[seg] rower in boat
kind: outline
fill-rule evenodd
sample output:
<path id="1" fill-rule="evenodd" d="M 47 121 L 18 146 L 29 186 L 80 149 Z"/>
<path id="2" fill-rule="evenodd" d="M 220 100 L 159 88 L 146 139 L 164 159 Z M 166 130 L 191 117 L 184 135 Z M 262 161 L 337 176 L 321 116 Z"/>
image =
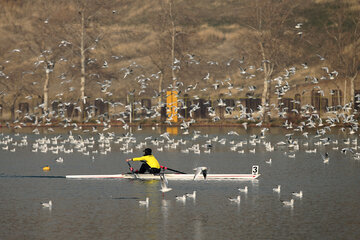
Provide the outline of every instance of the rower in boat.
<path id="1" fill-rule="evenodd" d="M 131 161 L 142 161 L 143 163 L 140 168 L 140 169 L 135 171 L 135 173 L 144 174 L 142 173 L 148 172 L 152 174 L 156 174 L 160 173 L 161 168 L 159 163 L 156 158 L 152 155 L 152 149 L 148 148 L 147 147 L 144 151 L 144 155 L 141 157 L 133 158 L 125 160 L 128 162 Z"/>

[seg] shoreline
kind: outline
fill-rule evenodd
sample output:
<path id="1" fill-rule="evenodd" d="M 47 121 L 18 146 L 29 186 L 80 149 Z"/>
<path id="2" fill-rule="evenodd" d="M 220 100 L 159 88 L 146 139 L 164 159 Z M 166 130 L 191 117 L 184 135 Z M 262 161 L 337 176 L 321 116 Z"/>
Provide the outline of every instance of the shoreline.
<path id="1" fill-rule="evenodd" d="M 39 127 L 40 128 L 66 128 L 83 127 L 87 128 L 88 127 L 105 128 L 109 126 L 119 128 L 117 127 L 122 127 L 126 126 L 133 127 L 181 127 L 181 123 L 171 123 L 173 124 L 165 123 L 126 123 L 126 124 L 119 122 L 111 122 L 107 125 L 95 123 L 81 123 L 73 122 L 72 124 L 68 124 L 68 126 L 64 127 L 63 125 L 55 123 L 53 124 L 35 124 L 31 123 L 13 124 L 15 123 L 8 124 L 0 123 L 0 128 L 11 128 L 15 129 Z M 232 123 L 228 122 L 222 123 L 214 123 L 201 122 L 197 123 L 193 123 L 188 127 L 240 127 L 244 128 L 243 123 Z M 280 127 L 286 127 L 282 123 L 278 122 L 274 123 L 266 123 L 259 125 L 255 122 L 256 123 L 251 123 L 247 122 L 247 128 Z M 338 123 L 335 127 L 349 127 L 351 124 Z M 292 128 L 296 128 L 302 124 L 292 123 Z M 330 126 L 330 124 L 324 123 L 322 127 Z"/>

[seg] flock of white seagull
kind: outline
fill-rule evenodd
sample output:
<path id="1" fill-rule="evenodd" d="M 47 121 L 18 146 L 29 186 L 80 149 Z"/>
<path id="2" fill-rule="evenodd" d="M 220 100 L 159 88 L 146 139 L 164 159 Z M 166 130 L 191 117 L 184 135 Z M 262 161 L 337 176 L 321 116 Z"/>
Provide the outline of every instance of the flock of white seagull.
<path id="1" fill-rule="evenodd" d="M 302 121 L 296 127 L 286 119 L 288 112 L 282 106 L 273 104 L 267 107 L 278 110 L 278 117 L 284 119 L 283 127 L 288 131 L 283 140 L 276 143 L 272 142 L 266 138 L 269 129 L 263 126 L 261 119 L 256 117 L 264 113 L 264 109 L 260 105 L 257 112 L 249 111 L 239 101 L 235 101 L 235 106 L 227 106 L 223 99 L 218 99 L 217 105 L 225 108 L 225 114 L 237 120 L 245 121 L 242 126 L 246 131 L 249 127 L 248 123 L 253 123 L 261 130 L 258 135 L 254 134 L 247 138 L 242 137 L 240 131 L 230 131 L 219 136 L 215 136 L 195 130 L 191 131 L 191 125 L 197 121 L 193 117 L 193 112 L 200 110 L 199 103 L 194 103 L 189 107 L 179 98 L 179 108 L 188 108 L 190 119 L 185 119 L 179 116 L 182 133 L 181 137 L 171 135 L 165 131 L 159 135 L 157 126 L 152 127 L 152 135 L 141 138 L 132 132 L 126 120 L 134 106 L 121 103 L 113 103 L 106 101 L 113 107 L 117 105 L 124 106 L 125 111 L 118 114 L 117 120 L 122 122 L 125 133 L 120 135 L 112 131 L 110 121 L 105 114 L 95 120 L 101 127 L 84 128 L 67 118 L 64 113 L 51 112 L 53 119 L 56 113 L 61 125 L 68 130 L 69 134 L 56 134 L 54 129 L 50 127 L 44 127 L 52 134 L 45 135 L 41 134 L 40 125 L 51 125 L 51 118 L 46 114 L 39 117 L 32 116 L 28 113 L 24 114 L 24 120 L 34 121 L 32 135 L 37 136 L 34 141 L 29 140 L 28 135 L 19 133 L 11 134 L 0 133 L 0 146 L 3 151 L 15 152 L 19 148 L 24 148 L 30 145 L 33 153 L 49 153 L 58 156 L 50 164 L 61 164 L 67 161 L 67 155 L 78 153 L 89 157 L 94 160 L 98 154 L 105 155 L 113 151 L 119 151 L 125 154 L 130 154 L 148 147 L 152 147 L 155 153 L 165 151 L 178 151 L 183 154 L 211 154 L 219 146 L 240 154 L 254 154 L 258 151 L 272 152 L 276 149 L 281 149 L 288 158 L 296 158 L 296 154 L 302 146 L 307 154 L 319 153 L 324 164 L 329 164 L 330 156 L 322 147 L 329 146 L 334 150 L 339 150 L 344 154 L 351 153 L 353 160 L 360 160 L 359 148 L 357 144 L 358 121 L 355 117 L 357 113 L 353 108 L 353 102 L 336 109 L 328 107 L 326 115 L 321 117 L 315 107 L 308 104 L 292 110 Z M 256 86 L 236 86 L 235 82 L 228 78 L 224 80 L 214 80 L 210 83 L 212 73 L 208 72 L 198 83 L 185 86 L 183 82 L 176 81 L 175 85 L 169 85 L 168 89 L 194 93 L 193 98 L 200 99 L 195 93 L 226 88 L 225 96 L 231 96 L 233 91 L 241 92 L 246 90 L 252 92 L 256 91 Z M 289 79 L 296 75 L 297 67 L 291 67 L 279 76 L 271 80 L 275 86 L 274 94 L 280 101 L 292 87 Z M 133 77 L 140 85 L 139 95 L 144 94 L 151 81 L 159 78 L 159 73 L 148 76 L 133 76 L 137 64 L 133 62 L 127 67 L 123 68 L 125 72 L 124 78 Z M 306 76 L 305 81 L 312 85 L 323 96 L 324 92 L 318 84 L 323 80 L 336 80 L 338 72 L 323 66 L 324 76 Z M 246 81 L 256 77 L 254 73 L 263 71 L 262 67 L 257 68 L 254 66 L 244 67 L 244 58 L 236 61 L 240 64 L 240 74 Z M 137 110 L 147 112 L 145 119 L 157 118 L 160 114 L 158 105 L 148 109 L 139 102 L 134 102 L 140 105 Z M 220 115 L 210 103 L 206 102 L 209 115 L 213 122 L 221 121 Z M 110 79 L 103 82 L 98 82 L 102 93 L 112 96 Z M 19 119 L 12 123 L 15 132 L 27 125 Z M 184 201 L 188 198 L 196 199 L 196 191 L 194 193 L 176 197 L 180 201 Z M 95 105 L 87 109 L 88 122 L 94 116 L 93 112 Z M 162 192 L 170 191 L 166 179 L 162 179 Z M 187 64 L 197 64 L 194 54 L 189 54 Z M 180 60 L 175 59 L 172 68 L 180 69 Z M 340 141 L 331 139 L 328 134 L 338 134 Z M 293 206 L 294 198 L 289 201 L 283 202 L 284 206 Z M 234 198 L 228 198 L 232 202 L 240 203 L 240 195 Z M 139 201 L 140 205 L 149 205 L 149 198 L 144 201 Z M 301 190 L 293 196 L 301 199 L 303 195 Z M 165 93 L 165 88 L 161 93 L 155 92 L 154 99 Z M 273 159 L 265 159 L 264 163 L 271 165 Z M 52 202 L 42 204 L 45 207 L 51 208 Z M 301 69 L 308 69 L 308 64 L 301 64 Z M 249 189 L 239 189 L 240 192 L 246 194 Z M 356 95 L 356 103 L 360 103 L 360 95 Z M 209 61 L 209 65 L 217 65 L 217 62 Z M 38 119 L 46 119 L 46 122 L 38 123 Z M 280 193 L 280 185 L 273 191 Z M 203 84 L 208 84 L 208 87 L 199 89 Z M 235 60 L 231 59 L 226 65 L 232 64 Z M 142 131 L 140 124 L 136 131 Z M 128 93 L 135 95 L 135 90 Z M 321 56 L 320 62 L 326 60 Z M 96 99 L 105 102 L 101 97 Z M 168 119 L 167 124 L 173 124 Z M 40 103 L 39 108 L 44 106 Z M 65 76 L 62 80 L 67 80 Z M 296 104 L 300 102 L 292 101 Z"/>
<path id="2" fill-rule="evenodd" d="M 339 151 L 343 154 L 350 154 L 354 160 L 360 160 L 359 148 L 357 138 L 357 126 L 354 119 L 350 128 L 337 128 L 327 125 L 319 126 L 319 122 L 315 123 L 314 130 L 306 129 L 306 124 L 291 128 L 284 124 L 287 133 L 283 135 L 283 139 L 275 143 L 267 139 L 268 128 L 260 129 L 259 134 L 247 135 L 240 134 L 243 129 L 229 131 L 220 135 L 204 133 L 198 130 L 188 131 L 189 129 L 182 130 L 185 135 L 172 135 L 167 132 L 160 133 L 156 126 L 155 131 L 151 131 L 151 135 L 141 134 L 142 128 L 137 129 L 137 133 L 126 132 L 121 134 L 113 132 L 99 132 L 92 134 L 73 134 L 71 130 L 68 134 L 56 134 L 42 135 L 36 130 L 30 140 L 28 134 L 17 133 L 13 134 L 0 133 L 0 146 L 3 151 L 15 152 L 20 148 L 26 148 L 34 154 L 52 154 L 55 158 L 48 164 L 62 164 L 71 159 L 72 154 L 82 154 L 94 160 L 99 155 L 105 155 L 112 151 L 119 151 L 127 155 L 139 152 L 146 147 L 151 147 L 155 152 L 168 151 L 175 151 L 185 155 L 193 155 L 210 154 L 220 148 L 243 155 L 244 154 L 255 154 L 259 152 L 272 152 L 276 150 L 283 151 L 285 156 L 289 158 L 296 158 L 296 153 L 302 150 L 306 153 L 317 155 L 325 165 L 330 163 L 330 157 L 326 150 Z M 176 201 L 185 201 L 190 198 L 196 199 L 196 191 L 176 197 Z M 161 178 L 161 187 L 160 191 L 164 193 L 172 190 L 165 178 Z M 294 199 L 283 201 L 283 206 L 294 207 Z M 293 197 L 299 199 L 303 198 L 303 191 L 293 193 Z M 230 202 L 240 203 L 240 194 L 233 198 L 229 198 Z M 263 160 L 264 164 L 272 165 L 273 161 L 271 157 Z M 238 189 L 240 193 L 248 194 L 248 186 Z M 150 206 L 148 197 L 145 201 L 139 201 L 140 205 Z M 52 202 L 43 203 L 44 208 L 52 208 Z M 273 191 L 280 194 L 281 185 L 279 185 Z M 329 134 L 333 134 L 337 137 L 334 141 Z"/>

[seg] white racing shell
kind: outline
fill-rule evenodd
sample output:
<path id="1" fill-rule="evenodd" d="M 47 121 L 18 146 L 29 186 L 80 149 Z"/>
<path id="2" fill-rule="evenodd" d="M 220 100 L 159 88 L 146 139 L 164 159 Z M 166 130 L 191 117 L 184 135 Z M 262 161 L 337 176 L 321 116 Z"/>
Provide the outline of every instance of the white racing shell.
<path id="1" fill-rule="evenodd" d="M 71 179 L 132 179 L 153 180 L 160 180 L 160 176 L 152 174 L 137 174 L 127 173 L 125 174 L 101 175 L 66 175 L 66 178 Z M 256 165 L 252 167 L 252 173 L 248 174 L 207 174 L 206 180 L 248 180 L 257 179 L 260 175 L 258 172 L 260 168 Z M 194 174 L 179 174 L 165 173 L 166 179 L 171 180 L 194 180 Z M 197 180 L 205 180 L 202 176 L 202 178 L 198 177 Z"/>

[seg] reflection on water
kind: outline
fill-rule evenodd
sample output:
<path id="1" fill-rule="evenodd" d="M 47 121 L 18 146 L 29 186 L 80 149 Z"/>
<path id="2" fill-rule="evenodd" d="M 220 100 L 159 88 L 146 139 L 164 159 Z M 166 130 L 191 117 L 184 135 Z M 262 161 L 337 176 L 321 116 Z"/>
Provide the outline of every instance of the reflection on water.
<path id="1" fill-rule="evenodd" d="M 172 135 L 177 135 L 179 132 L 179 128 L 177 127 L 166 127 L 166 132 Z"/>
<path id="2" fill-rule="evenodd" d="M 200 240 L 204 239 L 203 234 L 203 230 L 202 221 L 201 223 L 200 219 L 195 219 L 194 222 L 194 238 L 192 239 L 196 240 Z"/>
<path id="3" fill-rule="evenodd" d="M 170 200 L 162 199 L 161 204 L 161 210 L 163 217 L 163 225 L 165 229 L 167 228 L 168 224 L 169 213 L 170 205 L 171 204 Z"/>
<path id="4" fill-rule="evenodd" d="M 110 174 L 128 171 L 125 159 L 143 154 L 133 143 L 134 152 L 126 154 L 119 150 L 120 146 L 112 143 L 112 150 L 106 154 L 94 154 L 95 159 L 75 151 L 71 154 L 60 153 L 55 156 L 51 153 L 31 152 L 33 141 L 44 136 L 28 134 L 29 146 L 16 147 L 16 152 L 0 151 L 0 239 L 142 239 L 234 239 L 357 239 L 360 233 L 357 223 L 360 222 L 360 217 L 356 210 L 360 208 L 360 190 L 358 186 L 360 179 L 360 162 L 355 160 L 351 153 L 343 154 L 338 150 L 333 149 L 333 145 L 315 145 L 317 139 L 309 135 L 308 139 L 299 134 L 292 137 L 299 140 L 299 150 L 295 151 L 296 157 L 292 159 L 283 153 L 295 150 L 275 145 L 279 142 L 286 140 L 283 129 L 271 129 L 265 139 L 253 147 L 249 142 L 250 136 L 260 132 L 256 129 L 235 129 L 240 136 L 228 135 L 235 128 L 200 128 L 200 137 L 193 141 L 194 133 L 184 136 L 180 134 L 169 136 L 188 143 L 180 145 L 175 149 L 169 148 L 161 152 L 155 152 L 157 158 L 163 165 L 190 173 L 196 166 L 207 166 L 211 173 L 250 173 L 252 165 L 259 165 L 261 177 L 255 181 L 169 181 L 169 185 L 173 190 L 164 194 L 160 191 L 160 182 L 156 180 L 147 181 L 133 180 L 70 180 L 62 177 L 69 174 Z M 226 144 L 212 142 L 212 154 L 181 153 L 181 150 L 195 144 L 204 145 L 208 138 L 226 139 Z M 293 198 L 292 193 L 301 191 L 305 194 L 302 199 L 294 198 L 294 207 L 284 207 L 281 201 L 288 201 Z M 134 130 L 134 135 L 140 142 L 155 134 L 144 129 L 140 131 Z M 245 153 L 230 150 L 229 142 L 247 141 L 242 148 Z M 174 197 L 184 195 L 196 191 L 196 199 L 187 198 L 183 201 L 177 201 Z M 345 136 L 332 133 L 331 139 L 339 141 L 338 149 L 345 147 L 342 140 Z M 320 153 L 329 152 L 330 158 L 329 164 L 324 164 Z M 40 203 L 50 201 L 54 202 L 51 211 L 42 207 Z M 148 196 L 150 201 L 148 208 L 139 206 L 139 202 Z M 230 203 L 228 197 L 242 196 L 239 204 Z M 270 142 L 275 148 L 273 152 L 268 152 L 263 141 Z M 54 137 L 60 134 L 64 140 L 68 136 L 66 131 L 46 136 Z M 51 171 L 46 173 L 41 171 L 43 165 L 51 165 Z M 280 194 L 272 191 L 277 185 L 281 185 Z M 241 193 L 238 189 L 248 186 L 248 193 Z M 58 163 L 54 160 L 60 156 L 64 158 L 64 163 Z M 307 154 L 306 149 L 315 149 L 319 152 Z M 23 137 L 12 134 L 15 140 Z M 273 159 L 271 164 L 265 163 L 269 158 Z M 161 135 L 167 129 L 158 129 Z M 349 140 L 354 140 L 358 136 L 352 135 Z M 93 135 L 82 135 L 83 139 Z M 120 128 L 116 134 L 123 134 Z M 98 150 L 99 146 L 95 145 L 93 150 Z M 255 148 L 255 154 L 248 151 Z"/>

